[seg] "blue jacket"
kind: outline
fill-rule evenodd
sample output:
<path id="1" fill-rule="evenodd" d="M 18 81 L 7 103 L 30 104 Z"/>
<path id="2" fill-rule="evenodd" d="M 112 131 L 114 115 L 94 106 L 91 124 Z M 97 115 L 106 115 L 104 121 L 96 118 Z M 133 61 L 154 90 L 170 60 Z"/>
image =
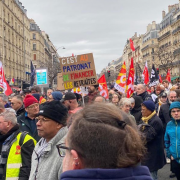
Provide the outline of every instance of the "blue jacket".
<path id="1" fill-rule="evenodd" d="M 136 167 L 125 168 L 117 169 L 87 169 L 75 170 L 67 171 L 61 174 L 61 176 L 60 180 L 88 180 L 97 180 L 95 179 L 102 180 L 142 180 L 152 180 L 148 168 L 144 166 L 138 166 Z"/>
<path id="2" fill-rule="evenodd" d="M 179 163 L 180 163 L 180 120 L 176 121 L 172 118 L 171 119 L 171 120 L 167 125 L 164 139 L 166 151 L 168 157 L 170 158 L 172 155 L 174 159 Z"/>

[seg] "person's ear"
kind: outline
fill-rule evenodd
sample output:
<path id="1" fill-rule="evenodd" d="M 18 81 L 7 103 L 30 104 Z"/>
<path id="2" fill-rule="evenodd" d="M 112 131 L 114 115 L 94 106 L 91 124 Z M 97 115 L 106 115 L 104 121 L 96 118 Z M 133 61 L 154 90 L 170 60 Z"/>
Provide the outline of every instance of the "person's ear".
<path id="1" fill-rule="evenodd" d="M 72 166 L 73 170 L 80 169 L 82 169 L 82 162 L 77 153 L 75 150 L 71 150 L 72 158 L 73 158 L 73 162 Z"/>

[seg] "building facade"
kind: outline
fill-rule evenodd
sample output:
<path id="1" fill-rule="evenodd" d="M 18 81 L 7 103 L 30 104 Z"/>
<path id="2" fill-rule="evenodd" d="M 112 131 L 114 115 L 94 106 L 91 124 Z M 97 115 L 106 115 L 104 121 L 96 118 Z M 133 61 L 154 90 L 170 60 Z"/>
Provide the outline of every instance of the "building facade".
<path id="1" fill-rule="evenodd" d="M 20 86 L 24 83 L 28 83 L 30 79 L 30 61 L 31 57 L 30 38 L 30 34 L 29 29 L 30 25 L 29 20 L 27 16 L 27 11 L 18 0 L 1 0 L 0 3 L 0 60 L 2 61 L 4 69 L 6 80 L 9 81 L 13 78 L 15 79 L 15 85 Z"/>

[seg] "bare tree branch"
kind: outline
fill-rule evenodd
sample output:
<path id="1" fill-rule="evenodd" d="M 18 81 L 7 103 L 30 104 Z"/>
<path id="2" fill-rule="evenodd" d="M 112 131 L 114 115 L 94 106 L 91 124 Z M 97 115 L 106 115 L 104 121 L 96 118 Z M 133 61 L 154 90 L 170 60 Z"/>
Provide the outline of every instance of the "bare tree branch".
<path id="1" fill-rule="evenodd" d="M 48 72 L 49 82 L 52 88 L 53 82 L 53 81 L 57 76 L 60 71 L 61 71 L 60 66 L 60 62 L 57 60 L 53 60 L 52 62 L 52 58 L 51 60 L 44 62 L 40 64 L 40 68 L 48 68 Z"/>

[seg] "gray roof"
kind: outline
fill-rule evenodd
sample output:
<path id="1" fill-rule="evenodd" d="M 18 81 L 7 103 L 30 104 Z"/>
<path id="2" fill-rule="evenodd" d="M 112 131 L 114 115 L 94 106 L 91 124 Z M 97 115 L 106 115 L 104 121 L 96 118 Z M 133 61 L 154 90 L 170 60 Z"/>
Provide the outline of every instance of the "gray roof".
<path id="1" fill-rule="evenodd" d="M 25 14 L 27 15 L 27 11 L 19 0 L 15 0 L 16 3 L 24 13 Z"/>
<path id="2" fill-rule="evenodd" d="M 40 33 L 41 33 L 41 31 L 39 27 L 36 23 L 30 23 L 30 30 L 32 31 L 36 31 Z"/>

